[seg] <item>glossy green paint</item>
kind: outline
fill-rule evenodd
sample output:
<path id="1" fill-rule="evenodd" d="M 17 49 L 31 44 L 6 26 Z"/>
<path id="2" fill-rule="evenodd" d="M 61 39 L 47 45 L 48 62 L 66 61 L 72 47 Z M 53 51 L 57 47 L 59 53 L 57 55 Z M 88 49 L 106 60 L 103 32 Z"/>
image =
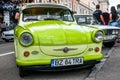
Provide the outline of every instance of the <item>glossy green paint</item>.
<path id="1" fill-rule="evenodd" d="M 87 49 L 83 52 L 79 53 L 79 51 L 72 51 L 75 53 L 71 55 L 71 52 L 65 53 L 62 51 L 60 52 L 52 51 L 51 49 L 58 48 L 60 47 L 58 46 L 40 46 L 45 48 L 46 47 L 47 50 L 45 50 L 49 52 L 47 53 L 51 53 L 54 52 L 52 53 L 57 54 L 55 55 L 49 54 L 45 54 L 40 50 L 39 46 L 36 46 L 24 47 L 21 45 L 16 41 L 15 44 L 15 46 L 17 42 L 17 48 L 15 53 L 17 53 L 16 57 L 16 61 L 18 65 L 23 66 L 34 65 L 38 65 L 36 64 L 41 65 L 46 64 L 50 64 L 51 60 L 53 59 L 62 58 L 66 58 L 79 57 L 83 57 L 84 59 L 84 61 L 96 60 L 100 60 L 103 56 L 101 53 L 101 46 L 102 44 L 101 43 L 97 44 L 99 43 L 88 44 L 88 48 L 85 48 Z M 24 57 L 23 53 L 26 51 L 29 51 L 30 52 L 30 56 L 28 57 Z M 73 47 L 73 46 L 77 48 L 81 47 L 80 48 L 84 47 L 83 46 L 79 47 L 81 46 L 75 45 L 70 45 L 67 47 Z M 100 51 L 99 52 L 95 52 L 94 49 L 95 47 L 99 47 L 100 49 Z M 39 53 L 37 54 L 32 54 L 33 51 L 37 51 Z M 89 51 L 89 48 L 93 48 L 93 50 L 91 51 Z M 59 54 L 60 54 L 62 55 L 57 55 L 59 52 Z M 63 47 L 65 46 L 60 46 Z M 79 54 L 76 54 L 77 53 Z"/>
<path id="2" fill-rule="evenodd" d="M 87 26 L 79 26 L 76 24 L 68 23 L 61 21 L 53 21 L 55 20 L 50 21 L 46 20 L 48 21 L 44 20 L 46 21 L 40 21 L 29 24 L 24 26 L 24 24 L 22 27 L 18 26 L 15 28 L 15 36 L 20 37 L 21 34 L 25 32 L 28 32 L 32 34 L 34 40 L 32 41 L 34 42 L 33 45 L 57 45 L 72 44 L 88 44 L 93 42 L 91 35 L 93 35 L 93 30 L 94 32 L 98 31 L 98 29 L 86 27 Z"/>
<path id="3" fill-rule="evenodd" d="M 84 59 L 84 61 L 99 60 L 103 58 L 103 56 L 101 53 L 102 42 L 96 43 L 93 39 L 95 32 L 97 32 L 99 29 L 93 27 L 83 26 L 79 26 L 75 21 L 73 22 L 68 22 L 57 20 L 45 20 L 29 22 L 23 22 L 22 19 L 23 14 L 21 13 L 18 26 L 15 27 L 15 36 L 14 41 L 15 51 L 16 61 L 17 65 L 22 66 L 39 65 L 50 64 L 50 63 L 52 59 L 65 58 L 79 57 L 83 57 Z M 28 46 L 24 46 L 20 44 L 20 37 L 22 33 L 27 32 L 33 35 L 33 41 L 32 45 Z M 62 51 L 56 51 L 53 49 L 57 49 L 66 48 L 64 47 L 73 48 L 77 48 L 77 50 L 70 51 L 66 53 L 65 53 Z M 30 52 L 30 56 L 26 57 L 23 55 L 25 51 L 29 51 Z M 101 48 L 99 52 L 95 52 L 94 49 L 97 47 Z M 32 54 L 33 51 L 37 51 L 37 53 L 36 54 Z M 91 47 L 93 50 L 89 50 Z M 53 6 L 54 8 L 54 5 Z"/>

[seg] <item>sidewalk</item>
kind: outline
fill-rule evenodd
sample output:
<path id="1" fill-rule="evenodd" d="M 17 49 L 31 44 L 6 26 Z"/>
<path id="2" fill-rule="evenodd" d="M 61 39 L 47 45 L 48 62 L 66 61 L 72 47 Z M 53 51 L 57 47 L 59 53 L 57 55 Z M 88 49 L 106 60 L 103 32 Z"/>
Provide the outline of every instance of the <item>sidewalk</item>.
<path id="1" fill-rule="evenodd" d="M 95 78 L 95 80 L 120 80 L 120 52 L 119 54 L 120 50 L 120 43 L 118 47 L 115 47 L 114 51 L 113 51 L 108 59 L 105 63 L 101 70 L 98 72 Z"/>
<path id="2" fill-rule="evenodd" d="M 0 37 L 0 45 L 3 41 Z"/>

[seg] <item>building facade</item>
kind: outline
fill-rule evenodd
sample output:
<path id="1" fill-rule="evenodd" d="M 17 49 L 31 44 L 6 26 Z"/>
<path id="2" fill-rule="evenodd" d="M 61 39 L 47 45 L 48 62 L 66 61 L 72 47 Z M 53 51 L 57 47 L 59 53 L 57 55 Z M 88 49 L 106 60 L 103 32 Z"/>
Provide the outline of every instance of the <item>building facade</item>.
<path id="1" fill-rule="evenodd" d="M 101 8 L 100 8 L 103 12 L 107 12 L 108 10 L 109 4 L 109 0 L 22 0 L 28 3 L 32 3 L 30 2 L 37 3 L 47 3 L 58 4 L 62 4 L 68 6 L 72 11 L 76 11 L 76 14 L 92 14 L 95 9 L 95 6 L 98 4 L 100 4 Z"/>
<path id="2" fill-rule="evenodd" d="M 99 0 L 100 5 L 100 9 L 104 12 L 109 12 L 109 0 Z"/>
<path id="3" fill-rule="evenodd" d="M 97 0 L 80 0 L 79 3 L 80 5 L 79 10 L 80 10 L 79 14 L 92 14 L 94 10 L 95 4 L 94 6 L 93 2 L 94 1 L 96 1 L 96 2 L 94 2 L 96 5 L 97 3 L 97 1 Z"/>
<path id="4" fill-rule="evenodd" d="M 108 12 L 109 4 L 109 0 L 80 0 L 79 2 L 81 6 L 80 7 L 80 14 L 92 14 L 95 9 L 95 7 L 98 3 L 100 5 L 100 9 L 104 12 Z"/>
<path id="5" fill-rule="evenodd" d="M 43 3 L 51 3 L 55 4 L 53 3 L 58 4 L 62 4 L 68 6 L 71 10 L 76 11 L 78 11 L 79 8 L 77 7 L 79 7 L 78 0 L 34 0 L 35 3 L 40 3 L 38 2 Z"/>
<path id="6" fill-rule="evenodd" d="M 30 2 L 37 3 L 47 3 L 52 4 L 50 3 L 55 4 L 62 4 L 68 6 L 71 10 L 76 11 L 77 11 L 78 14 L 79 10 L 79 6 L 80 6 L 78 2 L 80 0 L 23 0 L 23 2 L 28 3 L 32 3 Z"/>

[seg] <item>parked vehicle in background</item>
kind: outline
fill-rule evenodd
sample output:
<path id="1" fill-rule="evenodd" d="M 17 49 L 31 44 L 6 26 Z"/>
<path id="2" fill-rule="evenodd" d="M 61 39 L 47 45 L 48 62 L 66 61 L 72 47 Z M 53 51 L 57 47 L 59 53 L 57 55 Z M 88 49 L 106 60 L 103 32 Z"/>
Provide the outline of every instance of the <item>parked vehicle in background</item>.
<path id="1" fill-rule="evenodd" d="M 103 41 L 103 45 L 106 47 L 113 47 L 116 41 L 119 37 L 120 33 L 120 27 L 116 27 L 107 25 L 99 25 L 95 19 L 94 19 L 92 15 L 75 15 L 75 17 L 77 21 L 78 24 L 81 25 L 85 25 L 90 27 L 94 27 L 104 30 L 105 34 L 104 40 Z"/>
<path id="2" fill-rule="evenodd" d="M 1 34 L 1 38 L 7 42 L 9 42 L 9 41 L 14 39 L 14 30 L 9 30 L 7 31 L 3 31 Z"/>
<path id="3" fill-rule="evenodd" d="M 28 69 L 33 70 L 45 71 L 48 70 L 63 70 L 76 69 L 78 68 L 92 66 L 100 62 L 100 61 L 103 57 L 103 55 L 101 52 L 102 48 L 102 44 L 104 33 L 104 31 L 100 29 L 93 27 L 84 26 L 80 25 L 77 24 L 72 11 L 67 7 L 63 5 L 53 4 L 34 4 L 30 3 L 32 4 L 27 4 L 21 9 L 19 22 L 17 26 L 15 28 L 14 41 L 15 51 L 16 63 L 19 69 L 19 75 L 22 77 L 26 75 Z"/>

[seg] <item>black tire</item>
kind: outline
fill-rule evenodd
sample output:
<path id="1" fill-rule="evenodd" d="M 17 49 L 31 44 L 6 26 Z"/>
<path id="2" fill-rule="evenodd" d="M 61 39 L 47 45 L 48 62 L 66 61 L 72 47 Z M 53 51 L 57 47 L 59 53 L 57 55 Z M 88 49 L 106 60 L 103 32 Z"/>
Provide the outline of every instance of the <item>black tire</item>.
<path id="1" fill-rule="evenodd" d="M 28 72 L 21 67 L 19 67 L 19 76 L 22 77 L 28 76 Z"/>
<path id="2" fill-rule="evenodd" d="M 115 45 L 115 41 L 111 41 L 113 42 L 108 42 L 102 44 L 106 47 L 113 47 Z"/>
<path id="3" fill-rule="evenodd" d="M 4 38 L 2 38 L 5 42 L 9 42 L 9 40 Z"/>
<path id="4" fill-rule="evenodd" d="M 91 69 L 96 65 L 94 64 L 92 65 L 90 65 L 84 68 L 88 69 Z"/>
<path id="5" fill-rule="evenodd" d="M 9 40 L 5 39 L 5 42 L 9 42 Z"/>

